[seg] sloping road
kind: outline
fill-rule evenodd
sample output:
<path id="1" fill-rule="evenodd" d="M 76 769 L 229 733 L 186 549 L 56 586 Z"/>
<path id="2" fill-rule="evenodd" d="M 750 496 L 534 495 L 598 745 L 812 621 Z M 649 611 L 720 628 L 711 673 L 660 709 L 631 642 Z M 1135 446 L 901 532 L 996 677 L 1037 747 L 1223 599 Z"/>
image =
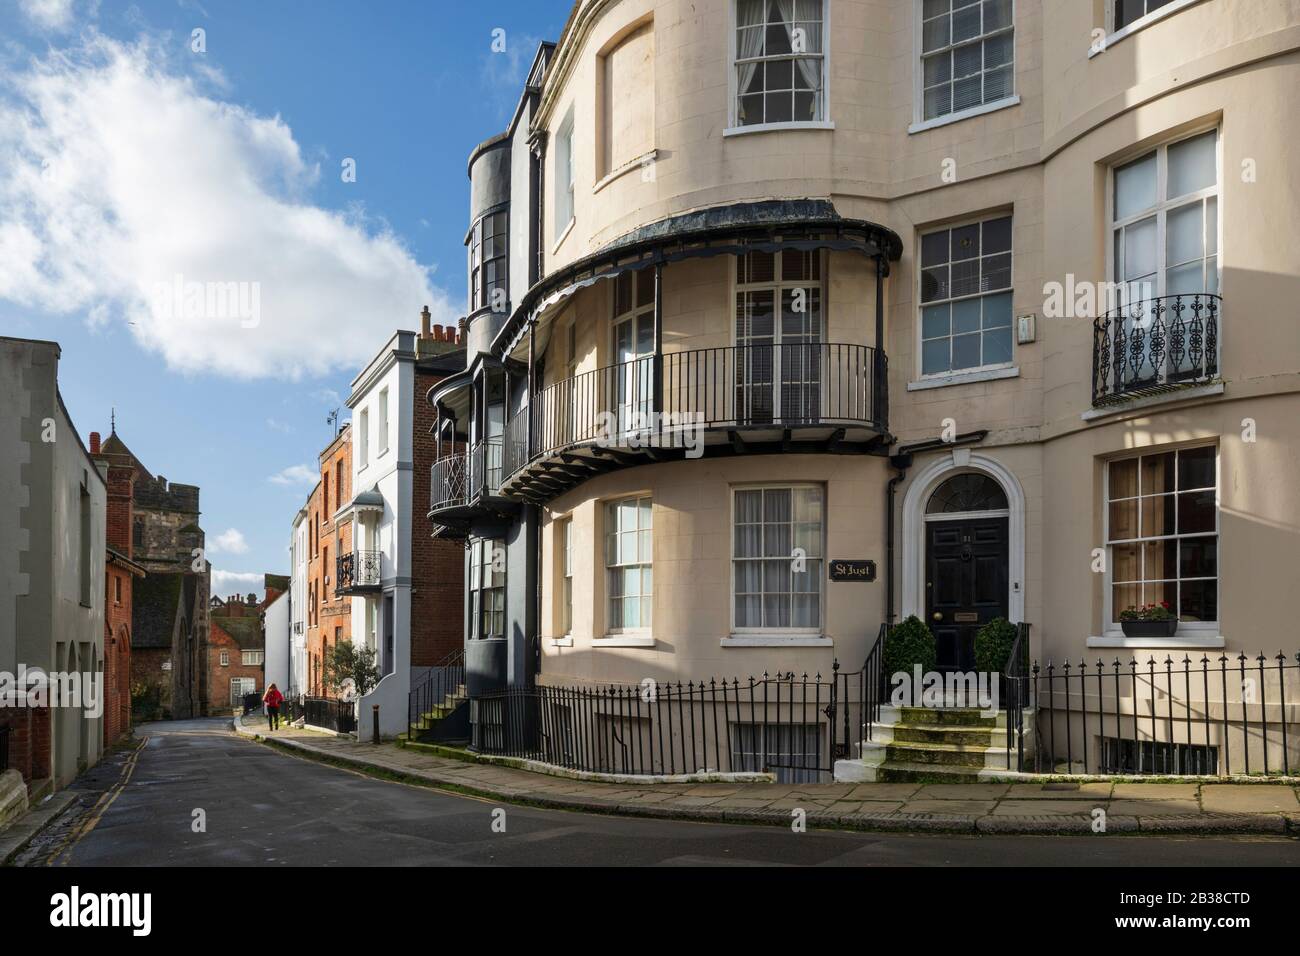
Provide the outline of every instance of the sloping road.
<path id="1" fill-rule="evenodd" d="M 943 836 L 815 831 L 794 834 L 789 827 L 749 827 L 606 816 L 533 809 L 379 780 L 294 757 L 233 735 L 228 718 L 141 725 L 135 746 L 117 752 L 77 780 L 81 805 L 40 836 L 19 858 L 19 865 L 87 866 L 556 865 L 897 865 L 1294 866 L 1300 863 L 1300 841 L 1284 838 L 1031 837 Z"/>

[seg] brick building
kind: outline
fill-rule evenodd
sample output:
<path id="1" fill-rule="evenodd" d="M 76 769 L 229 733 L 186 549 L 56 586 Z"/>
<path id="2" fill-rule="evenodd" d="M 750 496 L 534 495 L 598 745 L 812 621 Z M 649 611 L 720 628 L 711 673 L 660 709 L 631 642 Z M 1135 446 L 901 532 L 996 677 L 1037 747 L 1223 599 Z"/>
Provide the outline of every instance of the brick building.
<path id="1" fill-rule="evenodd" d="M 90 436 L 90 454 L 104 476 L 107 485 L 106 526 L 104 685 L 103 743 L 106 748 L 130 733 L 131 724 L 131 657 L 133 596 L 137 579 L 143 579 L 148 572 L 133 559 L 133 500 L 135 469 L 128 464 L 111 461 L 102 454 L 100 433 L 92 432 Z"/>
<path id="2" fill-rule="evenodd" d="M 345 425 L 319 456 L 320 481 L 314 490 L 308 505 L 309 536 L 308 585 L 309 590 L 307 648 L 309 667 L 308 691 L 315 696 L 326 693 L 324 682 L 324 663 L 332 648 L 352 637 L 351 614 L 351 598 L 337 591 L 337 558 L 352 554 L 352 513 L 345 508 L 351 488 L 352 468 L 351 423 Z"/>
<path id="3" fill-rule="evenodd" d="M 204 555 L 205 535 L 199 523 L 199 486 L 168 482 L 164 476 L 153 476 L 116 433 L 114 421 L 110 436 L 102 442 L 99 458 L 111 466 L 130 467 L 133 473 L 131 542 L 133 558 L 148 574 L 135 585 L 132 604 L 132 698 L 136 717 L 184 719 L 204 715 L 207 690 L 208 603 L 211 568 Z"/>
<path id="4" fill-rule="evenodd" d="M 246 596 L 233 595 L 226 599 L 212 598 L 209 610 L 209 638 L 207 644 L 207 685 L 210 696 L 205 703 L 206 713 L 214 715 L 230 713 L 240 706 L 243 694 L 264 692 L 265 686 L 265 609 L 286 592 L 288 585 L 287 577 L 269 574 L 265 576 L 267 594 L 261 602 L 251 593 Z"/>

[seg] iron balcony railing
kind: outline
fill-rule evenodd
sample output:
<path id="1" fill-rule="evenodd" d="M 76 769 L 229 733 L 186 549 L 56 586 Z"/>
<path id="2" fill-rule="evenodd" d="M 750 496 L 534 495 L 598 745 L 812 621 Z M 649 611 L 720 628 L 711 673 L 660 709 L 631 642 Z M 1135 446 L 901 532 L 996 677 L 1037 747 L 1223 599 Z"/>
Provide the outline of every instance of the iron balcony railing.
<path id="1" fill-rule="evenodd" d="M 433 464 L 431 472 L 431 491 L 430 512 L 463 506 L 472 502 L 483 494 L 494 494 L 499 491 L 502 475 L 503 440 L 501 436 L 494 436 L 483 440 L 474 445 L 468 454 L 461 452 L 446 455 Z"/>
<path id="2" fill-rule="evenodd" d="M 1095 406 L 1127 396 L 1147 394 L 1214 379 L 1219 374 L 1219 340 L 1222 302 L 1220 296 L 1207 293 L 1164 296 L 1134 301 L 1104 314 L 1094 321 L 1092 400 Z"/>
<path id="3" fill-rule="evenodd" d="M 689 431 L 698 428 L 782 428 L 816 426 L 859 426 L 883 432 L 887 427 L 886 359 L 871 346 L 837 343 L 799 343 L 732 346 L 653 355 L 583 373 L 545 388 L 534 397 L 529 438 L 529 409 L 523 409 L 506 425 L 502 471 L 506 479 L 537 458 L 577 445 L 681 447 Z"/>
<path id="4" fill-rule="evenodd" d="M 381 583 L 382 552 L 359 550 L 337 556 L 336 591 L 340 593 L 361 588 L 379 588 Z"/>

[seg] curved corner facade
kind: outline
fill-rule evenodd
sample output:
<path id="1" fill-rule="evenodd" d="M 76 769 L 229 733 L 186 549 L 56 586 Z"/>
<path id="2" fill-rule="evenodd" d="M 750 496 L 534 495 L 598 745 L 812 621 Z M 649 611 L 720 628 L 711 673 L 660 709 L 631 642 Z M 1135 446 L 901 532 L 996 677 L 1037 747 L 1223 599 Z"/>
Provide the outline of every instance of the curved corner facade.
<path id="1" fill-rule="evenodd" d="M 881 624 L 916 614 L 936 633 L 940 669 L 971 668 L 975 631 L 996 616 L 1030 624 L 1034 659 L 1253 656 L 1289 631 L 1279 595 L 1294 591 L 1300 485 L 1294 480 L 1300 340 L 1293 317 L 1300 231 L 1290 157 L 1300 76 L 1300 4 L 920 0 L 887 4 L 849 0 L 588 0 L 577 4 L 557 44 L 541 47 L 510 129 L 471 155 L 466 373 L 430 396 L 437 410 L 444 498 L 430 508 L 437 531 L 467 541 L 466 665 L 482 686 L 623 683 L 855 669 L 872 649 Z M 1167 602 L 1178 622 L 1167 637 L 1126 635 L 1123 611 Z"/>

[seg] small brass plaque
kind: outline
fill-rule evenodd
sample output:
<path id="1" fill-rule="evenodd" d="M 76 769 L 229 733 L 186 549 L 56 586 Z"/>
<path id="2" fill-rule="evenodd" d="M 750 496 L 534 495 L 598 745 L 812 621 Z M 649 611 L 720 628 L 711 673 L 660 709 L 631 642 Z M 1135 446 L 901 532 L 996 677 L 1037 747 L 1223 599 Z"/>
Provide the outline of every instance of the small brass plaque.
<path id="1" fill-rule="evenodd" d="M 978 623 L 979 617 L 977 612 L 956 612 L 953 616 L 954 622 L 959 623 Z"/>

